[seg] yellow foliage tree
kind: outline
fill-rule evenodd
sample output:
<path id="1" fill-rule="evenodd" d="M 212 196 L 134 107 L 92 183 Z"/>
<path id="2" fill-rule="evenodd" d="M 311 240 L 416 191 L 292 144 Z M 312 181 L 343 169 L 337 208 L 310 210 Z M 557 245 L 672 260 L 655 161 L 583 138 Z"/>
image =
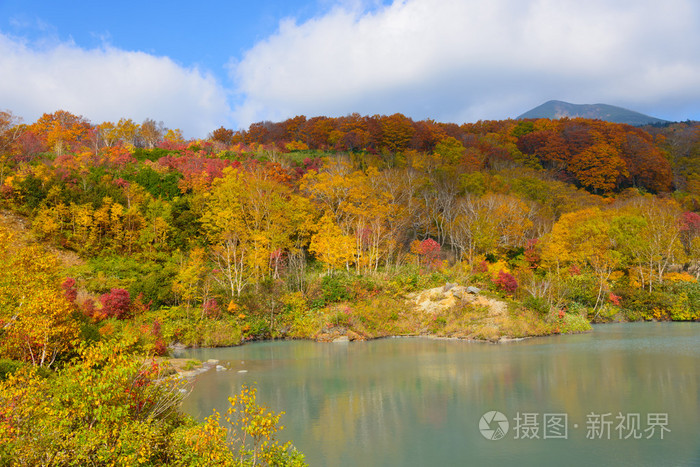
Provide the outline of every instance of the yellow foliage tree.
<path id="1" fill-rule="evenodd" d="M 555 224 L 551 232 L 543 240 L 541 259 L 547 264 L 556 264 L 558 269 L 561 263 L 571 263 L 581 265 L 589 265 L 598 279 L 598 292 L 595 306 L 596 310 L 602 303 L 603 292 L 614 270 L 622 264 L 623 256 L 615 246 L 615 233 L 611 226 L 615 211 L 603 211 L 598 208 L 589 208 L 565 214 Z"/>
<path id="2" fill-rule="evenodd" d="M 230 291 L 231 296 L 238 295 L 248 283 L 255 284 L 267 277 L 275 274 L 281 253 L 298 247 L 307 240 L 309 219 L 308 204 L 284 185 L 267 177 L 264 172 L 245 172 L 231 168 L 224 170 L 224 178 L 215 180 L 208 198 L 201 222 L 211 247 L 212 258 L 217 266 L 217 272 L 214 276 L 220 284 Z"/>
<path id="3" fill-rule="evenodd" d="M 38 246 L 24 246 L 15 241 L 10 233 L 2 229 L 0 233 L 0 259 L 4 266 L 0 271 L 0 352 L 3 356 L 29 362 L 36 366 L 50 367 L 61 353 L 65 352 L 73 346 L 79 334 L 78 326 L 71 315 L 71 305 L 64 296 L 59 283 L 59 264 L 57 259 Z"/>
<path id="4" fill-rule="evenodd" d="M 340 228 L 334 221 L 331 215 L 325 214 L 318 223 L 318 230 L 311 238 L 309 249 L 319 260 L 326 264 L 329 272 L 344 267 L 348 268 L 354 261 L 355 242 L 352 236 L 344 234 Z"/>

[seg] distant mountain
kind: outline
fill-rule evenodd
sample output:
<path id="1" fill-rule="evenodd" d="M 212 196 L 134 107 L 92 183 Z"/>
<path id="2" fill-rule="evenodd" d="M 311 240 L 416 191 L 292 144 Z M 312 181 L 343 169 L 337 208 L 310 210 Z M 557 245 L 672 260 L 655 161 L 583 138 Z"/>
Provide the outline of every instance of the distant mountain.
<path id="1" fill-rule="evenodd" d="M 605 104 L 585 104 L 579 105 L 555 100 L 551 100 L 520 115 L 517 119 L 534 119 L 541 118 L 558 119 L 563 117 L 597 119 L 610 122 L 628 124 L 638 126 L 650 124 L 659 124 L 668 123 L 668 121 L 649 116 L 644 114 L 619 107 Z"/>

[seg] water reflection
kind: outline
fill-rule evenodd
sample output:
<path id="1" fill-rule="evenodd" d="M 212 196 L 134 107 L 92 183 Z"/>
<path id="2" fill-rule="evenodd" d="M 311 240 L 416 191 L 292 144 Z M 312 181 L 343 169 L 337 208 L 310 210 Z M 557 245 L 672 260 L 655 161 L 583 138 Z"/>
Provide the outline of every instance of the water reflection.
<path id="1" fill-rule="evenodd" d="M 272 408 L 285 411 L 283 436 L 292 439 L 312 465 L 455 465 L 488 463 L 511 465 L 545 464 L 588 465 L 595 462 L 622 465 L 700 465 L 700 326 L 692 323 L 640 323 L 600 327 L 586 335 L 553 337 L 498 345 L 412 338 L 388 339 L 364 343 L 322 344 L 307 342 L 272 342 L 227 349 L 201 349 L 187 354 L 198 359 L 217 358 L 231 368 L 226 372 L 210 372 L 200 376 L 183 409 L 202 419 L 214 409 L 225 411 L 227 396 L 238 392 L 241 384 L 257 383 L 260 400 Z M 487 441 L 478 430 L 478 420 L 488 410 L 500 410 L 512 421 L 517 413 L 567 413 L 569 422 L 568 439 L 546 440 L 515 440 L 512 431 L 502 441 Z M 668 413 L 670 431 L 664 439 L 620 440 L 613 430 L 611 439 L 586 439 L 588 414 L 618 414 L 639 413 L 645 423 L 647 413 Z"/>

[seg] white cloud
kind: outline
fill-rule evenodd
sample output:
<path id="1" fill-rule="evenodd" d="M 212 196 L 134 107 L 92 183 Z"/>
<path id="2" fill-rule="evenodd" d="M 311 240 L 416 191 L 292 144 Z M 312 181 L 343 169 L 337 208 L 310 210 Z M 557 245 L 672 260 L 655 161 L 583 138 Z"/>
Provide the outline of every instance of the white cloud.
<path id="1" fill-rule="evenodd" d="M 588 0 L 442 0 L 395 0 L 390 6 L 365 10 L 340 6 L 319 17 L 300 24 L 288 19 L 281 22 L 277 33 L 254 46 L 232 68 L 231 74 L 243 99 L 234 112 L 241 127 L 263 119 L 277 120 L 298 114 L 335 116 L 356 112 L 368 114 L 401 112 L 414 117 L 456 122 L 513 117 L 551 98 L 580 103 L 611 103 L 672 119 L 696 118 L 700 115 L 680 114 L 700 105 L 700 6 L 693 0 Z"/>
<path id="2" fill-rule="evenodd" d="M 3 73 L 0 82 L 0 106 L 24 118 L 24 122 L 31 123 L 44 113 L 62 109 L 85 117 L 94 123 L 105 121 L 116 121 L 123 117 L 139 122 L 149 117 L 164 122 L 167 127 L 182 129 L 187 137 L 201 137 L 229 120 L 230 116 L 226 92 L 212 76 L 195 68 L 185 68 L 165 57 L 158 57 L 144 53 L 124 51 L 108 46 L 97 49 L 87 50 L 78 47 L 72 43 L 58 42 L 36 46 L 0 33 L 0 69 Z"/>

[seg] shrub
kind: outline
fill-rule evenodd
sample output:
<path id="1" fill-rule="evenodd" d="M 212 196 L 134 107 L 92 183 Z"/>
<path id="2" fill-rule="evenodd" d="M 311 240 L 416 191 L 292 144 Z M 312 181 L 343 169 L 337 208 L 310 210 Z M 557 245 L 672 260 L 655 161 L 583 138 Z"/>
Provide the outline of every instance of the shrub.
<path id="1" fill-rule="evenodd" d="M 583 332 L 591 330 L 591 326 L 589 322 L 582 316 L 578 314 L 565 313 L 563 319 L 563 325 L 561 331 L 564 333 L 570 333 Z"/>
<path id="2" fill-rule="evenodd" d="M 8 376 L 16 371 L 25 364 L 23 362 L 9 359 L 0 359 L 0 381 L 5 380 Z"/>
<path id="3" fill-rule="evenodd" d="M 389 282 L 388 287 L 391 292 L 395 295 L 401 295 L 415 291 L 418 289 L 420 277 L 416 271 L 407 271 L 397 275 Z"/>
<path id="4" fill-rule="evenodd" d="M 280 415 L 257 404 L 254 388 L 244 387 L 241 394 L 230 399 L 232 408 L 226 415 L 226 425 L 220 424 L 216 413 L 204 424 L 199 424 L 178 412 L 178 406 L 184 396 L 183 383 L 166 377 L 166 368 L 128 352 L 124 345 L 97 344 L 81 351 L 76 363 L 47 378 L 32 369 L 21 369 L 0 383 L 0 465 L 258 465 L 261 461 L 268 465 L 303 465 L 303 457 L 288 444 L 279 444 L 276 439 Z M 227 440 L 227 431 L 233 435 Z"/>
<path id="5" fill-rule="evenodd" d="M 669 292 L 675 295 L 677 299 L 671 310 L 671 320 L 700 320 L 700 284 L 696 282 L 678 282 L 669 286 Z"/>
<path id="6" fill-rule="evenodd" d="M 172 289 L 172 284 L 175 277 L 174 270 L 171 264 L 166 264 L 156 271 L 152 271 L 147 273 L 142 272 L 138 280 L 134 281 L 128 288 L 133 296 L 143 295 L 145 300 L 150 301 L 156 307 L 160 307 L 164 305 L 171 305 L 177 302 L 176 297 Z"/>
<path id="7" fill-rule="evenodd" d="M 550 306 L 546 298 L 542 297 L 537 297 L 530 295 L 522 303 L 528 308 L 532 310 L 537 312 L 540 316 L 544 316 L 548 314 L 550 310 Z"/>
<path id="8" fill-rule="evenodd" d="M 77 290 L 75 287 L 76 282 L 75 279 L 69 277 L 64 280 L 61 286 L 64 291 L 64 295 L 70 303 L 75 304 L 77 297 Z"/>
<path id="9" fill-rule="evenodd" d="M 167 346 L 163 338 L 161 330 L 161 324 L 159 320 L 155 319 L 151 326 L 151 333 L 154 339 L 153 350 L 156 356 L 163 356 L 167 354 Z"/>
<path id="10" fill-rule="evenodd" d="M 295 449 L 290 442 L 282 444 L 277 440 L 276 432 L 284 428 L 278 423 L 284 412 L 276 413 L 257 403 L 256 388 L 243 385 L 239 394 L 229 398 L 230 405 L 222 422 L 221 415 L 216 411 L 202 424 L 176 432 L 175 453 L 174 458 L 178 459 L 178 465 L 269 465 L 304 466 L 304 456 Z"/>
<path id="11" fill-rule="evenodd" d="M 248 338 L 257 339 L 262 339 L 269 338 L 271 335 L 270 323 L 265 317 L 255 316 L 250 318 L 247 325 L 247 330 L 245 326 L 243 330 Z"/>
<path id="12" fill-rule="evenodd" d="M 658 319 L 669 319 L 669 314 L 678 298 L 667 292 L 660 290 L 655 290 L 651 292 L 641 289 L 627 287 L 616 290 L 616 294 L 619 298 L 621 306 L 646 320 Z"/>
<path id="13" fill-rule="evenodd" d="M 321 287 L 325 303 L 332 303 L 351 300 L 353 297 L 341 275 L 328 275 L 323 277 Z"/>
<path id="14" fill-rule="evenodd" d="M 204 302 L 202 306 L 203 308 L 203 314 L 207 317 L 213 319 L 219 319 L 222 315 L 221 310 L 217 300 L 215 299 L 209 299 Z"/>
<path id="15" fill-rule="evenodd" d="M 567 291 L 568 289 L 567 297 L 570 301 L 579 303 L 588 307 L 592 307 L 596 305 L 598 289 L 596 278 L 589 274 L 580 274 L 570 275 L 565 285 Z"/>
<path id="16" fill-rule="evenodd" d="M 128 291 L 124 289 L 111 289 L 110 293 L 104 294 L 99 298 L 102 305 L 102 312 L 108 317 L 112 317 L 123 320 L 131 317 L 131 299 Z"/>
<path id="17" fill-rule="evenodd" d="M 507 293 L 511 294 L 515 292 L 518 286 L 517 282 L 514 276 L 502 270 L 498 274 L 498 275 L 495 281 L 496 286 Z"/>
<path id="18" fill-rule="evenodd" d="M 570 302 L 567 306 L 567 310 L 569 314 L 576 315 L 580 316 L 585 318 L 588 314 L 588 310 L 586 306 L 580 303 L 573 301 L 575 302 Z"/>
<path id="19" fill-rule="evenodd" d="M 80 361 L 64 369 L 51 378 L 43 378 L 32 371 L 19 371 L 0 386 L 0 429 L 5 444 L 0 452 L 0 465 L 12 458 L 11 465 L 40 465 L 51 459 L 52 463 L 64 465 L 92 465 L 100 458 L 100 464 L 121 463 L 135 465 L 139 457 L 143 463 L 154 464 L 163 463 L 169 459 L 163 450 L 170 432 L 185 419 L 176 411 L 182 396 L 174 382 L 163 380 L 160 368 L 154 363 L 146 363 L 141 359 L 124 351 L 124 347 L 99 345 L 80 351 Z"/>

